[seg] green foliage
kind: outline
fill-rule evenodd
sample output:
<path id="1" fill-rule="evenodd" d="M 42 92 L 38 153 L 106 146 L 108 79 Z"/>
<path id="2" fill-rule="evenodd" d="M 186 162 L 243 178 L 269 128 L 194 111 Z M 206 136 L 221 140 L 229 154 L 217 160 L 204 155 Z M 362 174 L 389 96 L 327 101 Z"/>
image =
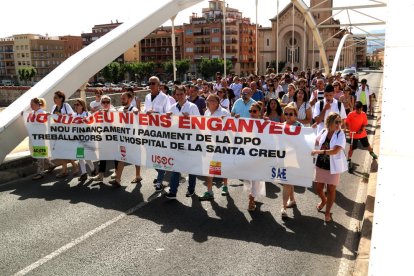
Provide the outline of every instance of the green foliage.
<path id="1" fill-rule="evenodd" d="M 177 74 L 179 78 L 183 75 L 189 70 L 190 66 L 190 60 L 186 59 L 184 60 L 177 60 L 176 63 Z M 173 76 L 173 63 L 172 61 L 168 61 L 163 63 L 163 68 L 166 74 Z"/>
<path id="2" fill-rule="evenodd" d="M 223 72 L 224 68 L 224 60 L 222 59 L 214 59 L 202 58 L 201 62 L 199 63 L 198 68 L 202 75 L 204 79 L 209 79 L 213 77 L 214 77 L 216 72 Z M 234 67 L 233 66 L 230 60 L 226 60 L 227 64 L 227 71 L 232 71 L 230 70 Z"/>
<path id="3" fill-rule="evenodd" d="M 279 61 L 278 64 L 278 68 L 279 72 L 275 72 L 277 73 L 282 72 L 286 64 L 286 61 Z M 275 59 L 274 61 L 273 59 L 270 63 L 269 67 L 274 68 L 276 70 L 277 70 L 276 63 Z"/>
<path id="4" fill-rule="evenodd" d="M 36 68 L 32 66 L 26 66 L 24 67 L 20 67 L 17 72 L 18 72 L 19 78 L 20 80 L 25 82 L 27 86 L 27 82 L 32 79 L 32 78 L 36 76 L 37 72 Z"/>
<path id="5" fill-rule="evenodd" d="M 101 73 L 105 80 L 116 83 L 120 79 L 121 73 L 121 67 L 120 63 L 116 62 L 112 62 L 102 69 Z"/>

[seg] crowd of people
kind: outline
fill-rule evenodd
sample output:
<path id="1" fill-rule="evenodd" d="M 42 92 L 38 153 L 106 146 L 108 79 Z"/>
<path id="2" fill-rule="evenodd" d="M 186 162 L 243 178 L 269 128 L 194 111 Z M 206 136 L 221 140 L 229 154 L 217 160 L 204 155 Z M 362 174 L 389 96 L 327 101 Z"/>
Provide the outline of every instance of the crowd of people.
<path id="1" fill-rule="evenodd" d="M 157 76 L 150 77 L 148 83 L 150 91 L 142 104 L 135 96 L 132 88 L 121 94 L 121 107 L 115 108 L 109 96 L 103 94 L 102 90 L 95 90 L 95 99 L 88 105 L 80 98 L 74 100 L 73 105 L 68 104 L 64 93 L 60 91 L 54 92 L 54 103 L 49 114 L 68 114 L 79 117 L 86 117 L 95 112 L 142 112 L 147 114 L 156 113 L 172 116 L 206 116 L 246 118 L 269 120 L 286 124 L 314 128 L 316 134 L 315 148 L 310 154 L 315 156 L 315 169 L 314 186 L 321 201 L 315 206 L 319 212 L 325 207 L 325 219 L 327 223 L 332 221 L 331 211 L 334 201 L 340 174 L 346 171 L 352 172 L 351 157 L 359 141 L 375 160 L 377 157 L 368 141 L 365 128 L 368 124 L 367 115 L 373 116 L 373 109 L 375 98 L 375 91 L 370 90 L 366 79 L 362 79 L 359 86 L 356 76 L 348 76 L 344 78 L 340 75 L 325 77 L 319 70 L 311 74 L 310 70 L 296 74 L 289 70 L 282 74 L 276 74 L 272 72 L 264 76 L 252 75 L 246 78 L 231 75 L 224 77 L 217 71 L 214 83 L 199 79 L 195 79 L 185 85 L 175 81 L 173 88 L 161 83 Z M 33 176 L 34 180 L 43 178 L 45 172 L 53 172 L 59 162 L 63 169 L 55 176 L 60 178 L 69 176 L 67 164 L 72 163 L 72 177 L 78 176 L 78 181 L 85 182 L 89 176 L 86 168 L 88 164 L 92 181 L 104 181 L 108 160 L 101 160 L 96 164 L 89 160 L 59 160 L 37 159 L 37 173 Z M 244 180 L 245 188 L 248 192 L 248 211 L 256 210 L 256 196 L 265 195 L 265 183 L 261 181 Z M 290 184 L 283 184 L 281 215 L 284 218 L 288 217 L 288 209 L 296 206 L 294 186 Z M 169 199 L 175 199 L 180 181 L 180 172 L 172 172 L 169 182 L 169 189 L 164 196 Z M 114 187 L 121 187 L 124 162 L 114 160 L 115 169 L 109 182 Z M 47 113 L 45 100 L 34 97 L 30 102 L 33 113 Z M 157 177 L 152 181 L 157 192 L 165 190 L 164 180 L 165 171 L 157 168 Z M 213 177 L 206 177 L 207 191 L 198 199 L 203 200 L 214 200 L 212 185 Z M 194 196 L 197 176 L 189 174 L 186 197 Z M 135 177 L 130 183 L 138 183 L 142 181 L 140 166 L 135 166 Z M 222 179 L 221 195 L 228 195 L 227 179 Z M 347 134 L 351 143 L 347 157 L 345 151 Z M 49 168 L 45 171 L 45 164 Z"/>

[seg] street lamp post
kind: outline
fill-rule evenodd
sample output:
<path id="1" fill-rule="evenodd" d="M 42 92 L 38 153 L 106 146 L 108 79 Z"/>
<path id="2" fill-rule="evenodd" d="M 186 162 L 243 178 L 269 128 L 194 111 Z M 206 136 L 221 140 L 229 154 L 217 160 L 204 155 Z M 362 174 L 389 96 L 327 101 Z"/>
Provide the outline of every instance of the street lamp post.
<path id="1" fill-rule="evenodd" d="M 226 54 L 227 56 L 226 49 L 226 13 L 226 4 L 225 0 L 223 2 L 223 43 L 224 41 L 223 46 L 224 44 L 223 48 L 224 72 L 224 78 L 228 77 L 227 76 L 227 71 L 226 73 L 227 67 L 227 63 Z"/>
<path id="2" fill-rule="evenodd" d="M 174 21 L 176 17 L 176 15 L 171 18 L 172 26 L 171 40 L 172 44 L 173 58 L 173 78 L 175 82 L 176 80 L 176 70 L 177 72 L 176 66 L 176 62 L 175 43 L 175 34 Z"/>

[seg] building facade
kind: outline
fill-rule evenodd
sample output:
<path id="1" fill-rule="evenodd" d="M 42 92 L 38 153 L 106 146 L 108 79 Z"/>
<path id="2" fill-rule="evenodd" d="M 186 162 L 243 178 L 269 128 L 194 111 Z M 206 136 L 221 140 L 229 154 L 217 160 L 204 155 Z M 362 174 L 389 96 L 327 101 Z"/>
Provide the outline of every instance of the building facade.
<path id="1" fill-rule="evenodd" d="M 203 57 L 211 59 L 218 58 L 223 59 L 225 51 L 226 59 L 232 62 L 233 67 L 232 72 L 239 75 L 247 75 L 255 72 L 256 53 L 256 25 L 251 23 L 249 18 L 242 18 L 242 12 L 227 6 L 225 10 L 226 30 L 226 43 L 224 43 L 224 28 L 223 19 L 224 21 L 223 10 L 224 2 L 220 0 L 209 1 L 209 8 L 202 8 L 202 15 L 198 16 L 195 12 L 190 18 L 190 22 L 183 25 L 183 42 L 184 58 L 192 60 L 191 74 L 198 77 L 197 66 Z"/>
<path id="2" fill-rule="evenodd" d="M 310 27 L 306 24 L 305 19 L 301 12 L 290 3 L 277 15 L 271 19 L 272 29 L 264 28 L 259 28 L 259 42 L 258 65 L 259 71 L 264 72 L 267 67 L 272 63 L 274 67 L 277 60 L 280 65 L 279 72 L 288 67 L 296 68 L 300 71 L 308 68 L 315 69 L 322 68 L 321 57 Z M 348 31 L 331 25 L 338 25 L 340 21 L 333 19 L 332 14 L 333 0 L 324 1 L 310 0 L 310 7 L 319 7 L 312 14 L 315 20 L 322 38 L 328 61 L 330 67 L 333 65 L 334 59 L 341 39 Z M 366 53 L 366 43 L 357 44 L 355 41 L 350 39 L 346 43 L 341 54 L 337 70 L 357 65 L 357 59 L 362 63 L 362 52 Z"/>
<path id="3" fill-rule="evenodd" d="M 54 37 L 31 34 L 19 34 L 8 38 L 0 39 L 0 79 L 10 79 L 15 83 L 19 83 L 19 77 L 18 72 L 20 68 L 31 66 L 35 67 L 37 72 L 32 81 L 36 82 L 40 80 L 52 71 L 66 59 L 81 49 L 82 45 L 81 38 L 78 36 L 70 36 Z"/>

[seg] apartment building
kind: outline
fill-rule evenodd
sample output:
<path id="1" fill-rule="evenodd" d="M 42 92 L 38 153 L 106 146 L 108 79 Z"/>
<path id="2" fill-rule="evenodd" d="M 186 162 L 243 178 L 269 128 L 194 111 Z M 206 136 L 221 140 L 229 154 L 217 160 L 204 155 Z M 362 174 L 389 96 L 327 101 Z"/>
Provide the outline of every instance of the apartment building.
<path id="1" fill-rule="evenodd" d="M 34 34 L 18 34 L 8 38 L 4 38 L 0 40 L 0 78 L 13 80 L 14 84 L 19 82 L 18 70 L 23 67 L 30 66 L 35 67 L 37 72 L 35 78 L 34 76 L 33 81 L 39 81 L 53 70 L 66 59 L 81 49 L 82 45 L 81 38 L 76 36 L 71 36 L 53 37 L 46 35 L 45 36 Z"/>
<path id="2" fill-rule="evenodd" d="M 184 36 L 183 34 L 184 43 L 183 47 L 184 51 L 184 58 L 192 60 L 192 66 L 190 70 L 193 75 L 197 75 L 197 64 L 204 58 L 224 58 L 224 49 L 223 8 L 224 2 L 220 0 L 209 1 L 209 8 L 203 8 L 201 16 L 194 13 L 190 17 L 190 23 L 183 25 Z M 255 72 L 256 34 L 256 25 L 251 23 L 249 18 L 243 18 L 242 14 L 239 10 L 226 6 L 226 11 L 225 15 L 226 21 L 226 59 L 232 61 L 234 73 L 241 75 L 247 75 Z"/>

